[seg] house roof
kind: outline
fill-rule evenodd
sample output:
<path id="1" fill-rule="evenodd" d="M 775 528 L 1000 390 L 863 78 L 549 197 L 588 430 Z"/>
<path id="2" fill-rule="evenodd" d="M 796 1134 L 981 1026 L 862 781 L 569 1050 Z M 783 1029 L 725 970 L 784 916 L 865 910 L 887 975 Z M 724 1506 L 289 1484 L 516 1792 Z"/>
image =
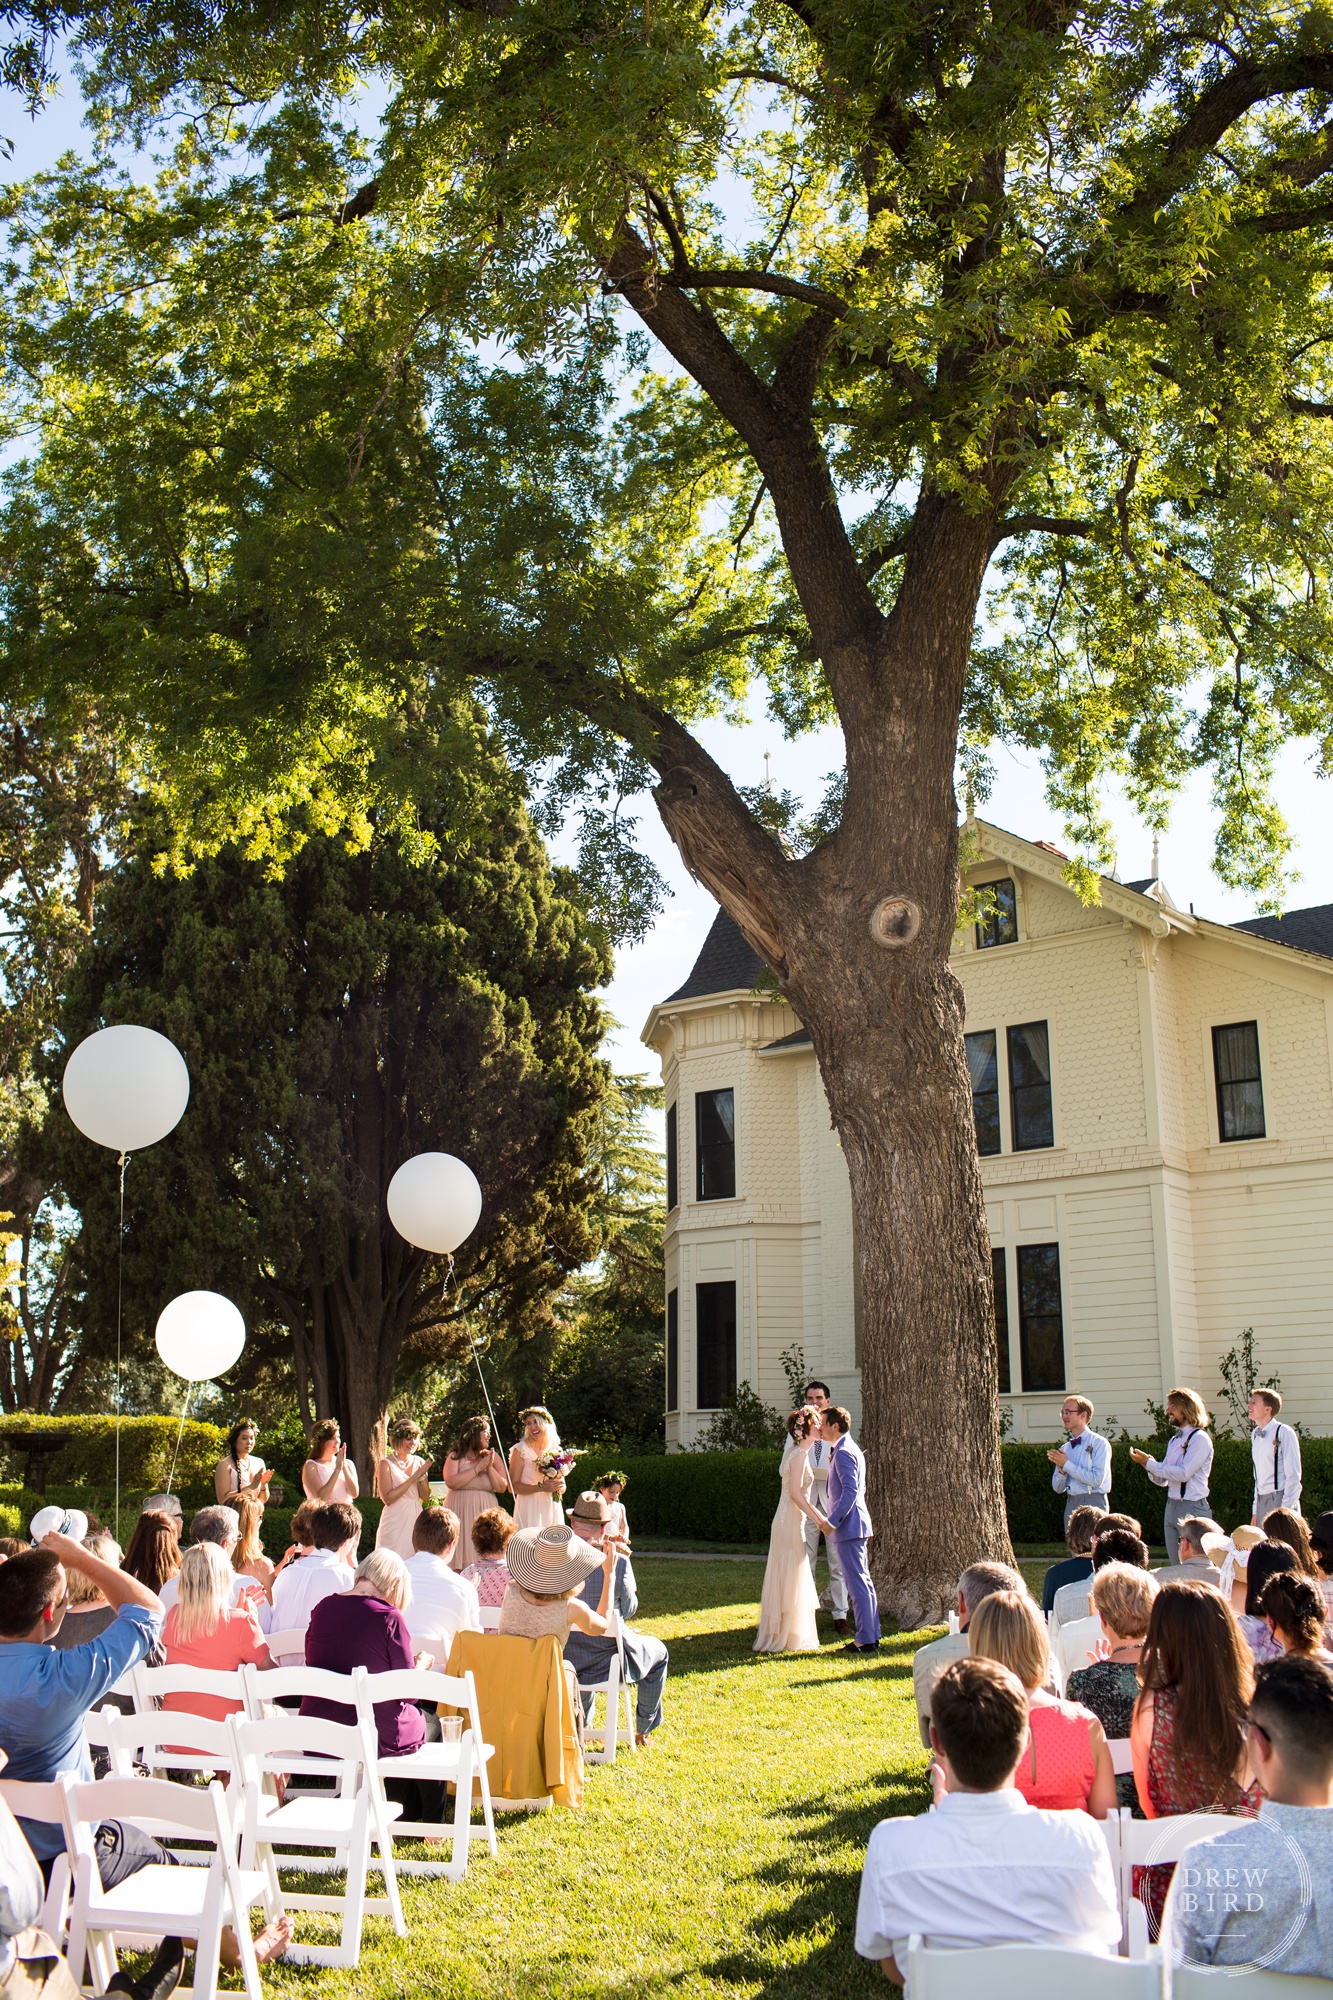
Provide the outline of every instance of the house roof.
<path id="1" fill-rule="evenodd" d="M 1284 913 L 1280 916 L 1266 916 L 1246 920 L 1229 927 L 1314 955 L 1333 958 L 1333 903 Z"/>
<path id="2" fill-rule="evenodd" d="M 684 983 L 661 1004 L 754 987 L 764 969 L 764 963 L 745 940 L 734 920 L 723 910 L 719 910 L 690 973 Z"/>

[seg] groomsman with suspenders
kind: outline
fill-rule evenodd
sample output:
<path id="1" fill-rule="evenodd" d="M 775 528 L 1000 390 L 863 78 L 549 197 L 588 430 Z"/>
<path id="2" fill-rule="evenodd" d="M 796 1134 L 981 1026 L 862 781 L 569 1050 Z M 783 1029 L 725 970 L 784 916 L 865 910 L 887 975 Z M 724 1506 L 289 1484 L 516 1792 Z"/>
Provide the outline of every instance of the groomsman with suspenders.
<path id="1" fill-rule="evenodd" d="M 1163 1528 L 1170 1566 L 1179 1564 L 1179 1529 L 1182 1522 L 1193 1517 L 1206 1515 L 1214 1447 L 1206 1429 L 1209 1419 L 1203 1400 L 1194 1389 L 1178 1387 L 1169 1392 L 1166 1401 L 1167 1416 L 1174 1433 L 1160 1462 L 1139 1448 L 1131 1448 L 1130 1456 L 1143 1467 L 1154 1484 L 1168 1489 Z"/>
<path id="2" fill-rule="evenodd" d="M 831 1610 L 834 1630 L 842 1637 L 848 1634 L 848 1594 L 835 1542 L 814 1522 L 807 1518 L 803 1524 L 811 1573 L 815 1574 L 820 1538 L 824 1532 L 828 1569 L 828 1585 L 819 1602 Z M 828 1474 L 833 1447 L 817 1434 L 808 1454 L 813 1480 L 809 1501 L 821 1515 L 827 1515 Z M 830 1405 L 831 1397 L 827 1385 L 815 1379 L 805 1386 L 804 1403 L 822 1412 Z M 781 1463 L 784 1468 L 795 1444 L 790 1434 L 784 1446 Z"/>
<path id="3" fill-rule="evenodd" d="M 1299 1514 L 1302 1485 L 1302 1469 L 1299 1439 L 1293 1428 L 1278 1421 L 1283 1399 L 1275 1388 L 1265 1386 L 1252 1390 L 1248 1405 L 1248 1415 L 1255 1428 L 1252 1434 L 1252 1453 L 1255 1477 L 1254 1525 L 1262 1527 L 1268 1513 L 1281 1506 Z"/>
<path id="4" fill-rule="evenodd" d="M 1078 1395 L 1067 1395 L 1060 1413 L 1068 1434 L 1065 1445 L 1048 1451 L 1047 1456 L 1056 1468 L 1051 1480 L 1054 1491 L 1067 1495 L 1063 1525 L 1067 1529 L 1070 1516 L 1077 1506 L 1090 1505 L 1108 1512 L 1111 1481 L 1111 1448 L 1107 1439 L 1088 1428 L 1095 1408 L 1088 1398 Z"/>

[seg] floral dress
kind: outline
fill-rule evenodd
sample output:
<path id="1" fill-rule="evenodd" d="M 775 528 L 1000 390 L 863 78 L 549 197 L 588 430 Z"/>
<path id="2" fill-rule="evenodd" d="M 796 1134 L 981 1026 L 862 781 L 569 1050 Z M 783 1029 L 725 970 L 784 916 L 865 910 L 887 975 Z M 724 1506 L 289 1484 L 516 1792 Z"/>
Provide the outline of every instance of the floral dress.
<path id="1" fill-rule="evenodd" d="M 1193 1754 L 1176 1749 L 1176 1688 L 1167 1686 L 1154 1692 L 1153 1731 L 1148 1760 L 1149 1801 L 1157 1818 L 1193 1812 L 1210 1812 L 1256 1819 L 1264 1793 L 1256 1782 L 1244 1788 L 1230 1777 L 1219 1787 L 1215 1779 L 1202 1770 Z M 1162 1863 L 1133 1869 L 1132 1894 L 1148 1906 L 1150 1938 L 1156 1940 L 1175 1863 Z"/>
<path id="2" fill-rule="evenodd" d="M 1095 1663 L 1070 1675 L 1066 1691 L 1070 1699 L 1083 1705 L 1101 1721 L 1108 1742 L 1129 1738 L 1134 1708 L 1140 1689 L 1137 1664 L 1104 1660 Z M 1116 1775 L 1117 1806 L 1129 1808 L 1133 1817 L 1140 1819 L 1146 1817 L 1138 1798 L 1133 1773 L 1129 1772 Z"/>

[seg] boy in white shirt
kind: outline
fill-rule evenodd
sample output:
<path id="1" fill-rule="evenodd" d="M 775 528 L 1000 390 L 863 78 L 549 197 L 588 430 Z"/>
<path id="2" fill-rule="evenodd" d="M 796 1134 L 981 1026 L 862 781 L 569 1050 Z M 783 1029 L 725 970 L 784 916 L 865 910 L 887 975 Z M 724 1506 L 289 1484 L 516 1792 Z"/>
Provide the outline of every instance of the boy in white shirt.
<path id="1" fill-rule="evenodd" d="M 1037 1943 L 1110 1955 L 1121 1937 L 1121 1923 L 1108 1848 L 1100 1827 L 1084 1813 L 1041 1810 L 1028 1805 L 1013 1785 L 1028 1739 L 1028 1698 L 1017 1677 L 994 1660 L 968 1658 L 948 1666 L 933 1690 L 931 1736 L 937 1760 L 938 1806 L 928 1815 L 881 1820 L 871 1836 L 861 1882 L 855 1940 L 857 1954 L 878 1961 L 889 1979 L 904 1984 L 908 1939 L 919 1932 L 928 1946 L 961 1948 L 1004 1943 Z"/>

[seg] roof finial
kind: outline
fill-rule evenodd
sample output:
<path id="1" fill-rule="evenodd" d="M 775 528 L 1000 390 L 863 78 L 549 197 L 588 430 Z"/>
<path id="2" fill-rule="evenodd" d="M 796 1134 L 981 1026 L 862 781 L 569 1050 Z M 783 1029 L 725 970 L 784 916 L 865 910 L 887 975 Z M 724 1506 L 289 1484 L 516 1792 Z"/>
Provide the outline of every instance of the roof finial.
<path id="1" fill-rule="evenodd" d="M 770 753 L 764 753 L 765 773 L 765 789 L 771 796 L 772 792 L 772 785 L 770 763 Z"/>
<path id="2" fill-rule="evenodd" d="M 1159 880 L 1159 839 L 1156 830 L 1154 830 L 1153 839 L 1151 873 L 1154 881 Z"/>

